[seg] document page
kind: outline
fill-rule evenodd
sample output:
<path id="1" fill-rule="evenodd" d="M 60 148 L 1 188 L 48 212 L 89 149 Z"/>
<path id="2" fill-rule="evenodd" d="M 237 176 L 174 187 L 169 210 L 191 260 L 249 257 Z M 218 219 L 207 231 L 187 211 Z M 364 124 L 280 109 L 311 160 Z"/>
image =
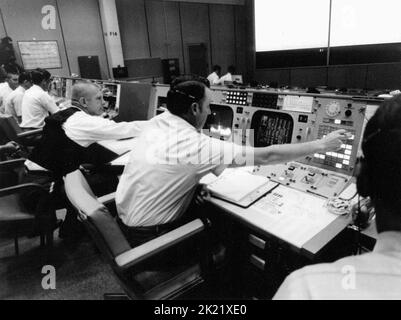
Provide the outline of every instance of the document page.
<path id="1" fill-rule="evenodd" d="M 321 231 L 337 218 L 337 216 L 329 212 L 325 206 L 326 200 L 322 198 L 282 186 L 278 186 L 277 188 L 254 204 L 249 209 L 252 219 L 255 218 L 263 229 L 283 240 L 292 244 L 300 248 L 308 241 Z"/>

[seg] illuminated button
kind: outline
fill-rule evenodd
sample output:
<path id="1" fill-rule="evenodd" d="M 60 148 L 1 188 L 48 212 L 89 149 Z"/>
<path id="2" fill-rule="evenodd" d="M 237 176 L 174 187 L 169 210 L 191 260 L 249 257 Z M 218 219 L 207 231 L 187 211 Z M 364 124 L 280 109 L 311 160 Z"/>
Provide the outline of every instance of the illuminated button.
<path id="1" fill-rule="evenodd" d="M 341 120 L 337 119 L 335 119 L 334 122 L 336 124 L 341 124 Z"/>
<path id="2" fill-rule="evenodd" d="M 323 160 L 327 157 L 325 155 L 321 155 L 321 159 L 323 159 Z"/>
<path id="3" fill-rule="evenodd" d="M 351 151 L 349 150 L 345 150 L 345 155 L 351 155 Z"/>
<path id="4" fill-rule="evenodd" d="M 320 158 L 320 154 L 314 154 L 315 159 L 316 158 Z"/>
<path id="5" fill-rule="evenodd" d="M 341 146 L 342 149 L 345 149 L 346 147 L 345 143 L 344 145 L 343 143 Z"/>
<path id="6" fill-rule="evenodd" d="M 342 164 L 338 163 L 336 163 L 336 168 L 342 169 L 340 168 L 342 168 Z"/>

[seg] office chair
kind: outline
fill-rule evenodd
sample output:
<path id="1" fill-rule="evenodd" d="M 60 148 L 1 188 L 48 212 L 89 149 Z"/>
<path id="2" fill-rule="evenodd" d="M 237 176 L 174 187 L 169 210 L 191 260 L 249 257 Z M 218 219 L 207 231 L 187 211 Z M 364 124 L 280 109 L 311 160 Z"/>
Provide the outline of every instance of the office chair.
<path id="1" fill-rule="evenodd" d="M 49 192 L 42 186 L 35 183 L 15 184 L 18 180 L 17 178 L 12 185 L 0 189 L 0 224 L 3 228 L 10 225 L 14 230 L 14 238 L 15 254 L 19 256 L 19 240 L 18 242 L 20 227 L 29 223 L 33 225 L 36 216 L 22 204 L 20 200 L 20 193 L 28 191 L 38 191 L 41 193 L 46 194 Z M 18 159 L 0 162 L 0 172 L 12 172 L 13 170 L 17 170 L 23 166 L 25 159 Z M 47 244 L 51 245 L 53 241 L 53 230 L 46 230 L 45 228 L 41 228 L 40 233 L 40 242 L 41 248 Z M 38 207 L 37 210 L 42 209 Z"/>
<path id="2" fill-rule="evenodd" d="M 153 300 L 166 299 L 174 299 L 192 293 L 206 285 L 210 267 L 210 260 L 207 250 L 203 250 L 198 261 L 189 263 L 171 270 L 144 270 L 143 265 L 159 254 L 164 253 L 173 246 L 193 240 L 195 236 L 206 236 L 208 227 L 201 219 L 197 219 L 136 247 L 132 248 L 129 244 L 115 220 L 105 205 L 113 201 L 113 194 L 102 197 L 97 200 L 81 171 L 77 170 L 67 175 L 64 180 L 65 191 L 69 200 L 79 213 L 79 218 L 84 224 L 92 238 L 116 276 L 127 295 L 131 299 L 149 299 Z M 204 245 L 207 237 L 199 239 Z"/>
<path id="3" fill-rule="evenodd" d="M 40 137 L 41 137 L 42 129 L 24 129 L 20 128 L 17 122 L 13 116 L 9 115 L 0 115 L 0 130 L 2 138 L 8 141 L 14 141 L 22 145 L 27 146 L 34 146 Z"/>

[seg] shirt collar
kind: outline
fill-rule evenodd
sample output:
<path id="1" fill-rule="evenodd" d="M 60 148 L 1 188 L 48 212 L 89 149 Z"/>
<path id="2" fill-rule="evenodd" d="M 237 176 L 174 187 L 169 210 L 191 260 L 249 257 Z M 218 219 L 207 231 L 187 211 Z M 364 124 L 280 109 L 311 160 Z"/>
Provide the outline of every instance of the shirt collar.
<path id="1" fill-rule="evenodd" d="M 33 84 L 32 88 L 38 89 L 44 92 L 43 88 L 35 84 Z"/>
<path id="2" fill-rule="evenodd" d="M 395 252 L 393 251 L 401 252 L 401 232 L 397 231 L 387 231 L 378 234 L 377 240 L 376 244 L 374 248 L 374 252 Z"/>
<path id="3" fill-rule="evenodd" d="M 174 123 L 178 126 L 183 129 L 186 128 L 196 131 L 197 131 L 195 127 L 188 122 L 182 118 L 178 116 L 173 114 L 169 111 L 165 111 L 169 124 L 174 124 Z"/>

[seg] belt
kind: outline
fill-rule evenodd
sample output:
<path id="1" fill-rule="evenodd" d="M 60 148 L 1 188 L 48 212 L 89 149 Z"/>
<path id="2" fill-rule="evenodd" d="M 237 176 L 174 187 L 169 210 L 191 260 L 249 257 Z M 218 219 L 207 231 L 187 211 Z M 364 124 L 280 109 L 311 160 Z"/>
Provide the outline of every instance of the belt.
<path id="1" fill-rule="evenodd" d="M 119 217 L 118 216 L 117 221 L 118 223 L 122 229 L 131 232 L 133 232 L 141 234 L 159 234 L 166 231 L 169 231 L 181 225 L 180 221 L 176 221 L 169 223 L 157 225 L 150 226 L 132 227 L 125 225 Z"/>

